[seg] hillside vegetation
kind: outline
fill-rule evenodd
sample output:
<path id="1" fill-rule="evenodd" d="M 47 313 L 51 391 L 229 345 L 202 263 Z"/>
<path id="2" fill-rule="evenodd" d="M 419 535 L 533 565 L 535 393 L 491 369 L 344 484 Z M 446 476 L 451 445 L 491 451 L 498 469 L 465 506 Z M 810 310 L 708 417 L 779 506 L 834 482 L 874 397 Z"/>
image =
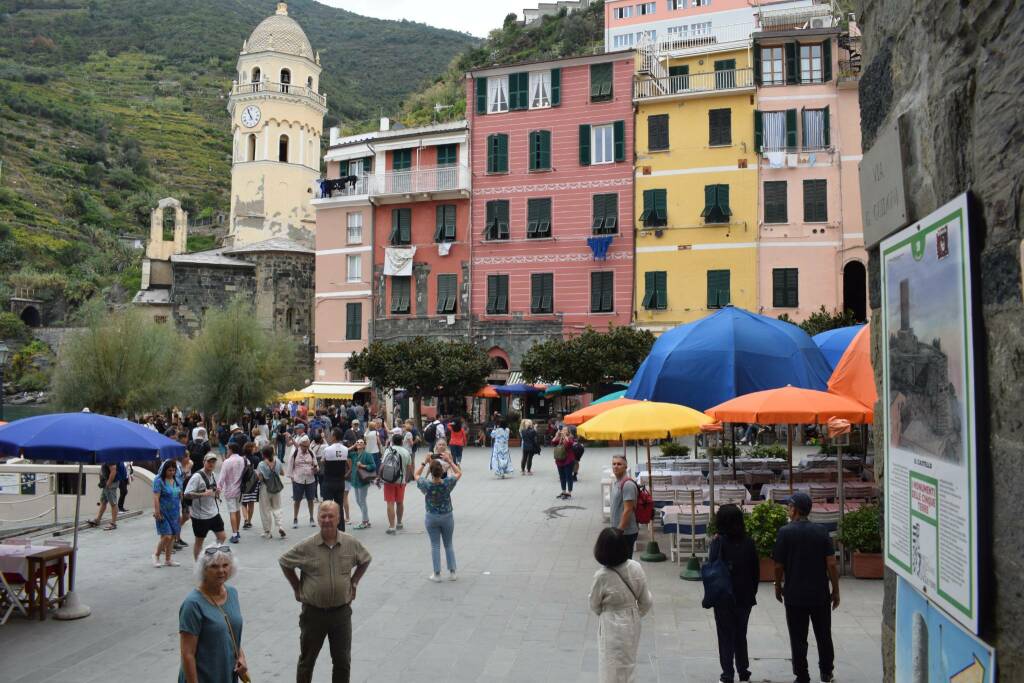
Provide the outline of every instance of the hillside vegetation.
<path id="1" fill-rule="evenodd" d="M 276 0 L 5 0 L 0 3 L 0 275 L 0 305 L 18 288 L 41 297 L 70 309 L 102 290 L 114 299 L 132 295 L 139 282 L 138 255 L 118 243 L 117 234 L 147 231 L 149 211 L 161 196 L 179 197 L 193 219 L 227 211 L 230 180 L 230 125 L 225 107 L 239 49 L 254 27 L 275 10 Z M 382 107 L 396 107 L 409 93 L 446 68 L 453 56 L 477 41 L 467 35 L 414 23 L 375 20 L 306 0 L 292 0 L 288 13 L 304 27 L 324 67 L 321 83 L 330 110 L 324 126 L 375 119 Z"/>

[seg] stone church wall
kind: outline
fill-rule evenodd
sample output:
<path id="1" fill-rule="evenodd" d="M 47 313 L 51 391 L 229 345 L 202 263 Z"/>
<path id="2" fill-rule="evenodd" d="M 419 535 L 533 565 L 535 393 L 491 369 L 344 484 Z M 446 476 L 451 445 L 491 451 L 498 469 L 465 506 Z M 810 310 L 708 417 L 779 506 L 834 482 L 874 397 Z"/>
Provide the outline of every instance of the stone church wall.
<path id="1" fill-rule="evenodd" d="M 315 299 L 314 267 L 315 259 L 314 254 L 300 254 L 284 252 L 245 253 L 245 260 L 256 264 L 255 286 L 257 317 L 262 323 L 279 330 L 286 330 L 297 339 L 308 344 L 313 344 L 313 307 Z"/>
<path id="2" fill-rule="evenodd" d="M 180 331 L 192 337 L 200 329 L 204 314 L 208 309 L 223 307 L 230 303 L 236 296 L 241 296 L 248 302 L 253 302 L 256 291 L 255 269 L 251 268 L 214 266 L 182 263 L 174 263 L 174 284 L 172 288 L 172 298 L 175 324 Z"/>
<path id="3" fill-rule="evenodd" d="M 906 117 L 905 140 L 909 155 L 905 171 L 909 220 L 914 222 L 969 188 L 975 197 L 970 236 L 977 254 L 975 289 L 980 288 L 980 308 L 975 309 L 983 330 L 982 343 L 975 348 L 979 433 L 988 434 L 988 450 L 980 452 L 978 498 L 981 505 L 980 530 L 982 637 L 997 649 L 999 682 L 1024 681 L 1024 597 L 1020 591 L 1024 528 L 1020 521 L 1020 495 L 1024 488 L 1024 423 L 1019 412 L 1024 399 L 1024 310 L 1021 283 L 1021 238 L 1024 233 L 1024 165 L 1021 96 L 1024 86 L 1024 5 L 1010 0 L 964 3 L 951 0 L 896 2 L 859 0 L 857 9 L 863 35 L 865 69 L 859 85 L 864 151 L 870 150 L 880 130 L 901 115 Z M 894 681 L 895 579 L 887 572 L 883 610 L 882 646 L 885 681 Z M 880 321 L 879 255 L 877 247 L 869 253 L 871 322 Z M 875 359 L 880 350 L 879 324 L 872 326 Z M 881 453 L 881 429 L 875 432 L 876 452 Z"/>

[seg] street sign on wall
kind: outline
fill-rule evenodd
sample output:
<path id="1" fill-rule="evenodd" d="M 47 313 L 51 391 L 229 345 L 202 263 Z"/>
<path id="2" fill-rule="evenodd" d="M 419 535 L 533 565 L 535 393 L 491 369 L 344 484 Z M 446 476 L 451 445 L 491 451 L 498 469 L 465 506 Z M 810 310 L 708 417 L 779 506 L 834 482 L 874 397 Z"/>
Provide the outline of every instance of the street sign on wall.
<path id="1" fill-rule="evenodd" d="M 859 167 L 859 174 L 864 244 L 866 248 L 871 248 L 894 231 L 907 224 L 907 211 L 904 172 L 904 159 L 899 119 L 879 134 L 870 150 L 864 155 Z"/>
<path id="2" fill-rule="evenodd" d="M 885 563 L 974 633 L 978 632 L 977 466 L 977 434 L 975 425 L 974 362 L 969 227 L 966 193 L 912 225 L 884 240 L 881 245 L 883 401 L 885 468 Z"/>

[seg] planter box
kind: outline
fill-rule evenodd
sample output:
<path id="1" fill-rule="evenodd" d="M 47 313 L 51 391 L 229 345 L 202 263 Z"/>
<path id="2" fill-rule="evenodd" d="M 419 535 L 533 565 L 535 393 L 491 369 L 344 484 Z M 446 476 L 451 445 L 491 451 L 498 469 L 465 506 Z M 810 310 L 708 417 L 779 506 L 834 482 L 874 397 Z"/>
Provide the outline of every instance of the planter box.
<path id="1" fill-rule="evenodd" d="M 884 560 L 882 554 L 852 552 L 852 572 L 854 577 L 862 579 L 882 579 L 884 576 Z"/>
<path id="2" fill-rule="evenodd" d="M 762 582 L 773 582 L 775 577 L 774 572 L 775 562 L 769 557 L 759 557 L 759 580 Z"/>
<path id="3" fill-rule="evenodd" d="M 521 447 L 521 439 L 518 437 L 510 437 L 509 444 L 510 448 L 515 447 Z"/>

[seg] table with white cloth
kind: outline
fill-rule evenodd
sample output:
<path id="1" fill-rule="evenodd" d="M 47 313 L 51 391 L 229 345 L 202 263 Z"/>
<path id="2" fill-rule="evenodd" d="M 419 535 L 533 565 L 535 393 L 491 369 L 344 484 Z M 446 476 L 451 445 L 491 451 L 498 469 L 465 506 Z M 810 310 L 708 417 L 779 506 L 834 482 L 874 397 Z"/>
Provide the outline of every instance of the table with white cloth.
<path id="1" fill-rule="evenodd" d="M 57 602 L 62 601 L 65 595 L 64 571 L 73 572 L 72 551 L 70 546 L 33 545 L 19 544 L 0 544 L 0 573 L 4 576 L 3 581 L 8 600 L 18 601 L 17 594 L 10 585 L 9 577 L 19 577 L 24 581 L 27 600 L 23 607 L 27 607 L 28 613 L 38 608 L 40 620 L 45 619 L 45 613 L 49 600 L 47 593 L 47 583 L 48 573 L 52 573 L 58 580 Z"/>
<path id="2" fill-rule="evenodd" d="M 764 500 L 768 500 L 770 490 L 776 490 L 784 491 L 788 497 L 791 487 L 794 492 L 801 491 L 809 494 L 811 484 L 806 482 L 798 482 L 791 485 L 788 483 L 774 483 L 761 485 L 760 495 Z"/>
<path id="3" fill-rule="evenodd" d="M 797 465 L 800 469 L 836 467 L 837 456 L 824 454 L 804 456 Z M 848 468 L 862 466 L 864 462 L 861 456 L 843 455 L 843 465 Z"/>
<path id="4" fill-rule="evenodd" d="M 706 477 L 698 471 L 674 470 L 653 470 L 655 476 L 669 476 L 673 485 L 700 485 L 706 483 Z M 637 477 L 638 482 L 642 484 L 647 484 L 648 480 L 648 473 L 642 470 Z"/>

